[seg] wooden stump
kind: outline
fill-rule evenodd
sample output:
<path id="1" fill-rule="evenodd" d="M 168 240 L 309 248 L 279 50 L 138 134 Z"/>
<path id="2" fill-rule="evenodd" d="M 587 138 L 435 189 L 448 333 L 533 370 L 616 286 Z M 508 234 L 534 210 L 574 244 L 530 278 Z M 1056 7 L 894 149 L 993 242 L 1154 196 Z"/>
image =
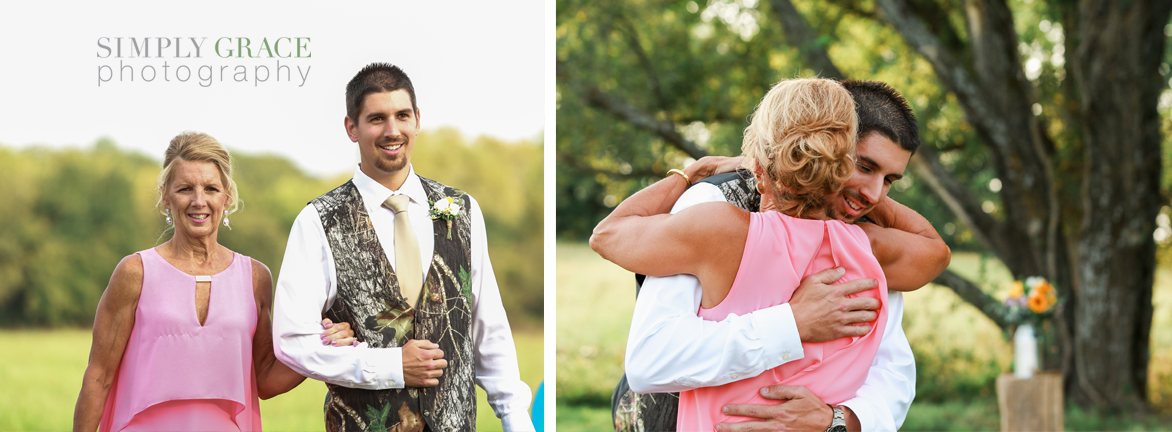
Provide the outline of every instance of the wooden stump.
<path id="1" fill-rule="evenodd" d="M 1031 378 L 1020 379 L 1011 374 L 1002 374 L 997 381 L 998 404 L 1001 417 L 1001 430 L 1007 432 L 1030 431 L 1063 431 L 1063 398 L 1062 377 L 1060 373 L 1040 373 Z"/>

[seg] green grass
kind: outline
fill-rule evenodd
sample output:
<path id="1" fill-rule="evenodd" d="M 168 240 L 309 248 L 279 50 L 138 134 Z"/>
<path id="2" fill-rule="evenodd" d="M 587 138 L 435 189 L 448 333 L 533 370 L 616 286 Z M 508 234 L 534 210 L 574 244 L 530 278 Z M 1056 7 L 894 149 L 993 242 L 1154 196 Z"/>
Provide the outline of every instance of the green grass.
<path id="1" fill-rule="evenodd" d="M 0 380 L 5 391 L 0 392 L 0 431 L 71 430 L 73 412 L 87 360 L 90 342 L 90 330 L 36 330 L 32 331 L 0 331 L 0 345 L 9 347 L 0 351 Z M 261 403 L 262 423 L 267 431 L 300 431 L 324 429 L 322 409 L 325 387 L 320 381 L 307 380 L 292 391 Z M 543 335 L 539 332 L 518 332 L 513 335 L 517 345 L 521 377 L 534 393 L 543 379 Z M 487 403 L 485 393 L 478 388 L 477 430 L 500 431 L 502 426 Z"/>
<path id="2" fill-rule="evenodd" d="M 634 305 L 634 279 L 632 274 L 604 260 L 583 244 L 559 244 L 557 246 L 557 346 L 556 350 L 557 370 L 557 399 L 559 403 L 609 405 L 610 395 L 621 376 L 625 346 Z"/>
<path id="3" fill-rule="evenodd" d="M 609 431 L 614 430 L 610 408 L 584 405 L 573 405 L 558 403 L 557 408 L 558 415 L 556 423 L 558 432 L 586 432 Z"/>
<path id="4" fill-rule="evenodd" d="M 917 360 L 917 396 L 903 428 L 907 430 L 994 430 L 999 428 L 995 389 L 995 377 L 1011 369 L 1012 350 L 999 328 L 947 288 L 930 285 L 905 296 L 904 328 Z M 609 397 L 622 372 L 623 355 L 634 302 L 633 275 L 595 255 L 585 244 L 561 243 L 557 244 L 557 389 L 559 430 L 610 430 Z M 1156 275 L 1148 398 L 1159 413 L 1172 414 L 1172 269 L 1161 268 Z M 1118 417 L 1070 408 L 1066 414 L 1066 427 L 1071 430 L 1158 430 L 1159 420 Z M 997 261 L 973 254 L 956 253 L 949 268 L 983 286 L 998 290 L 1012 278 Z"/>
<path id="5" fill-rule="evenodd" d="M 12 331 L 0 332 L 0 345 L 9 347 L 0 351 L 0 380 L 5 391 L 0 391 L 0 430 L 71 430 L 73 411 L 80 388 L 83 374 L 87 363 L 91 339 L 89 331 L 75 330 L 58 331 Z"/>

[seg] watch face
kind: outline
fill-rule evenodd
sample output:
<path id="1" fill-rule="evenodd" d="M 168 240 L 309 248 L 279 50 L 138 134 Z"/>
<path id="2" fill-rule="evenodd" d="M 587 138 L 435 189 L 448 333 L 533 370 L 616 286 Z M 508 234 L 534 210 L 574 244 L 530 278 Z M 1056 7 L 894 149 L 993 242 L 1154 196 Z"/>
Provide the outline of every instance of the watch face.
<path id="1" fill-rule="evenodd" d="M 847 427 L 844 425 L 834 425 L 828 430 L 831 432 L 847 432 Z"/>

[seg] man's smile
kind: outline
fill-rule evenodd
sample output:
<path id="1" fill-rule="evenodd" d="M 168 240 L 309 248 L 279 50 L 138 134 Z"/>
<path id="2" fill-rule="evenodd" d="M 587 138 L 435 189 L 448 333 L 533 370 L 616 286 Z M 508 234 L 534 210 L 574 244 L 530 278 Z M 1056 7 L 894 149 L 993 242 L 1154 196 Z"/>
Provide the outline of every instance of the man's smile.
<path id="1" fill-rule="evenodd" d="M 398 152 L 406 143 L 404 141 L 399 143 L 391 143 L 384 145 L 380 145 L 379 148 L 389 153 L 394 154 Z"/>
<path id="2" fill-rule="evenodd" d="M 846 212 L 852 217 L 857 217 L 869 207 L 867 206 L 856 202 L 848 197 L 849 196 L 844 192 L 843 197 Z"/>

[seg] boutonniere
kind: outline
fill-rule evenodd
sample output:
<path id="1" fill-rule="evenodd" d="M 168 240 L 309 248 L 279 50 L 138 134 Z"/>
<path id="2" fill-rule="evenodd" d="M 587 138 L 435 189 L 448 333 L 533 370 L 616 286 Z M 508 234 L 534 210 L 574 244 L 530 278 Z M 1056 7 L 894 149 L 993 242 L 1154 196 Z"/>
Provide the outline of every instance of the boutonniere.
<path id="1" fill-rule="evenodd" d="M 451 239 L 452 222 L 459 213 L 461 206 L 456 203 L 456 199 L 452 197 L 445 197 L 435 201 L 429 201 L 430 208 L 429 213 L 430 217 L 434 220 L 442 219 L 446 221 L 448 230 L 447 235 L 447 239 Z"/>

